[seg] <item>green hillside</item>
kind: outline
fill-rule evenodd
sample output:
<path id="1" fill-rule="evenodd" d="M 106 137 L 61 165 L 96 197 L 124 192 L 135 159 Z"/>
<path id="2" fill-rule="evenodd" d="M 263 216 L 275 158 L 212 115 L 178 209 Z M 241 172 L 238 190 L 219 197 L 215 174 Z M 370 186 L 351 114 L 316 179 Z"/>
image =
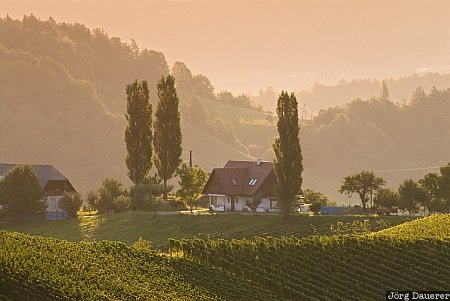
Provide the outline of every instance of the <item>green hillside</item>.
<path id="1" fill-rule="evenodd" d="M 57 238 L 75 242 L 86 240 L 91 241 L 111 240 L 124 242 L 131 245 L 141 237 L 152 242 L 153 246 L 158 247 L 167 243 L 169 238 L 180 239 L 198 236 L 204 237 L 245 238 L 251 238 L 255 236 L 287 236 L 306 237 L 314 235 L 353 234 L 367 233 L 380 230 L 409 221 L 412 218 L 399 216 L 375 217 L 351 216 L 292 216 L 288 221 L 282 221 L 278 215 L 260 214 L 256 215 L 232 214 L 204 215 L 196 216 L 172 214 L 159 214 L 135 212 L 128 212 L 90 216 L 81 216 L 77 219 L 70 219 L 63 221 L 50 222 L 41 220 L 6 224 L 0 224 L 0 229 L 34 235 Z"/>
<path id="2" fill-rule="evenodd" d="M 0 19 L 0 101 L 0 134 L 8 143 L 0 143 L 0 162 L 19 163 L 52 164 L 71 180 L 77 190 L 82 193 L 100 186 L 101 181 L 107 177 L 113 177 L 129 185 L 129 181 L 126 175 L 124 134 L 125 127 L 126 85 L 136 79 L 148 80 L 151 94 L 150 101 L 156 109 L 156 81 L 170 72 L 163 53 L 145 49 L 139 49 L 134 43 L 128 44 L 115 37 L 110 37 L 101 30 L 88 28 L 81 24 L 58 23 L 51 19 L 43 21 L 31 15 L 19 20 L 8 18 Z M 183 160 L 188 159 L 189 148 L 193 150 L 195 162 L 207 170 L 225 164 L 228 159 L 250 159 L 247 147 L 237 143 L 232 133 L 234 124 L 229 128 L 221 123 L 217 126 L 210 126 L 207 119 L 193 119 L 183 110 L 192 95 L 185 95 L 180 91 L 180 105 L 182 110 Z M 252 114 L 252 110 L 245 110 L 212 100 L 200 99 L 211 112 L 208 118 L 213 121 L 218 117 L 225 122 L 235 107 L 239 117 Z M 258 112 L 255 118 L 264 119 L 264 115 Z M 232 139 L 223 139 L 229 135 Z"/>
<path id="3" fill-rule="evenodd" d="M 450 285 L 450 220 L 448 216 L 434 216 L 395 227 L 391 230 L 382 231 L 383 235 L 314 237 L 304 239 L 292 238 L 257 238 L 253 240 L 171 240 L 171 250 L 177 255 L 180 250 L 184 256 L 200 263 L 224 269 L 235 275 L 267 288 L 279 297 L 288 300 L 384 300 L 386 290 L 404 291 L 409 290 L 450 290 Z M 409 235 L 405 235 L 397 229 L 408 229 Z M 430 229 L 426 234 L 418 229 Z"/>
<path id="4" fill-rule="evenodd" d="M 275 296 L 266 290 L 257 287 L 250 282 L 242 281 L 228 274 L 209 267 L 194 264 L 185 260 L 173 260 L 144 248 L 136 249 L 117 242 L 83 243 L 72 243 L 49 238 L 33 237 L 21 234 L 0 231 L 0 299 L 5 300 L 236 300 L 242 298 L 249 300 L 253 298 L 268 300 L 276 300 Z"/>
<path id="5" fill-rule="evenodd" d="M 143 240 L 133 247 L 112 241 L 74 243 L 50 238 L 36 237 L 12 232 L 0 231 L 0 299 L 8 300 L 213 300 L 384 300 L 386 290 L 450 290 L 450 238 L 449 234 L 450 220 L 448 215 L 429 217 L 392 228 L 408 228 L 410 234 L 405 236 L 397 231 L 386 230 L 384 235 L 349 235 L 329 236 L 265 238 L 260 237 L 245 240 L 197 239 L 169 240 L 170 250 L 168 254 L 153 252 Z M 423 233 L 413 234 L 416 229 L 437 229 L 429 231 L 424 239 Z"/>
<path id="6" fill-rule="evenodd" d="M 372 236 L 379 237 L 391 237 L 412 238 L 416 238 L 426 239 L 431 237 L 434 238 L 450 239 L 450 215 L 434 215 L 436 216 L 431 216 L 418 220 L 408 222 L 371 234 Z"/>
<path id="7" fill-rule="evenodd" d="M 136 79 L 148 80 L 153 107 L 157 102 L 155 84 L 160 77 L 170 72 L 163 53 L 147 49 L 139 49 L 136 43 L 126 43 L 117 37 L 110 37 L 101 29 L 90 29 L 81 24 L 59 23 L 52 19 L 42 21 L 31 15 L 17 21 L 7 17 L 0 20 L 0 135 L 6 143 L 0 143 L 0 162 L 17 163 L 51 164 L 67 176 L 78 191 L 83 193 L 99 187 L 102 180 L 108 177 L 116 178 L 127 186 L 131 184 L 126 175 L 124 134 L 125 124 L 125 85 Z M 318 85 L 313 91 L 323 99 L 347 98 L 347 104 L 322 110 L 313 120 L 302 120 L 301 143 L 304 161 L 303 189 L 309 188 L 323 192 L 333 201 L 356 204 L 360 200 L 337 193 L 344 176 L 363 170 L 373 170 L 386 179 L 388 186 L 396 187 L 406 178 L 417 179 L 447 163 L 450 149 L 450 91 L 430 87 L 444 88 L 449 75 L 426 75 L 387 81 L 388 88 L 392 88 L 391 99 L 368 98 L 380 93 L 362 93 L 366 86 L 381 86 L 379 81 L 358 80 L 332 87 Z M 215 167 L 223 166 L 228 160 L 251 159 L 260 156 L 269 161 L 273 159 L 272 144 L 277 133 L 275 115 L 247 109 L 211 98 L 214 91 L 211 84 L 210 97 L 204 97 L 179 89 L 183 142 L 183 160 L 187 160 L 189 149 L 193 150 L 195 162 L 208 171 Z M 398 104 L 395 91 L 400 86 L 403 92 L 408 89 L 411 96 Z M 308 94 L 300 93 L 296 96 L 300 103 L 309 98 Z M 413 90 L 423 82 L 425 90 Z M 350 102 L 357 93 L 362 99 Z"/>

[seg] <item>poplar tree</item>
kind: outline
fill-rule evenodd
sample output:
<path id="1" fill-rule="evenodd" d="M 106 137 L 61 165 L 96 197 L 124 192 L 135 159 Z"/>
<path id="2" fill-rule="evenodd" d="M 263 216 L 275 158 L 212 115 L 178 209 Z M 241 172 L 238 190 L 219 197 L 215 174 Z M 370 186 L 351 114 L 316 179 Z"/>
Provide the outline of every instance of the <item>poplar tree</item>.
<path id="1" fill-rule="evenodd" d="M 152 107 L 149 101 L 149 91 L 147 81 L 138 82 L 136 79 L 132 84 L 127 85 L 126 91 L 127 95 L 127 113 L 125 116 L 128 123 L 125 132 L 125 140 L 127 151 L 127 156 L 125 160 L 128 171 L 128 176 L 135 185 L 141 184 L 148 174 L 152 166 Z"/>
<path id="2" fill-rule="evenodd" d="M 167 201 L 167 182 L 173 175 L 181 162 L 182 144 L 182 137 L 180 125 L 179 101 L 175 87 L 175 78 L 169 74 L 166 78 L 162 77 L 157 85 L 158 97 L 159 99 L 155 115 L 156 119 L 154 123 L 154 139 L 153 143 L 155 152 L 154 163 L 157 169 L 158 174 L 163 181 L 163 198 Z"/>
<path id="3" fill-rule="evenodd" d="M 277 109 L 278 121 L 277 125 L 279 137 L 275 139 L 273 147 L 276 157 L 274 161 L 274 170 L 277 178 L 276 191 L 282 216 L 288 216 L 292 209 L 296 200 L 296 195 L 301 194 L 302 176 L 303 168 L 302 161 L 303 159 L 300 145 L 299 132 L 298 103 L 294 93 L 289 94 L 286 92 L 282 91 L 277 103 Z"/>
<path id="4" fill-rule="evenodd" d="M 383 80 L 382 85 L 382 89 L 380 94 L 380 98 L 383 100 L 389 100 L 389 91 L 387 86 L 386 81 Z"/>

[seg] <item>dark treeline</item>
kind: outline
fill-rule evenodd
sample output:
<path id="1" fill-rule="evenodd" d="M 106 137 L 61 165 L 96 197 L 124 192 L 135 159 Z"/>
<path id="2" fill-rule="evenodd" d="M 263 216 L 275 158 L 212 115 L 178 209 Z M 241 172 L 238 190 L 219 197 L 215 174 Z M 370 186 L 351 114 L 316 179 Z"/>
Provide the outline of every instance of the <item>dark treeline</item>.
<path id="1" fill-rule="evenodd" d="M 432 170 L 411 170 L 411 169 L 446 165 L 449 160 L 450 146 L 450 89 L 444 90 L 432 89 L 427 93 L 419 87 L 412 94 L 412 98 L 400 105 L 381 97 L 372 98 L 364 101 L 359 99 L 351 102 L 344 106 L 334 107 L 320 112 L 311 123 L 303 126 L 302 131 L 302 144 L 304 148 L 305 164 L 310 173 L 329 178 L 342 178 L 345 172 L 369 169 L 380 171 L 387 170 L 382 174 L 387 180 L 389 185 L 397 186 L 403 180 L 410 177 L 417 178 Z"/>
<path id="2" fill-rule="evenodd" d="M 125 104 L 122 99 L 124 86 L 133 78 L 146 78 L 151 85 L 155 85 L 161 76 L 170 73 L 164 54 L 152 50 L 140 49 L 134 41 L 129 44 L 122 42 L 120 38 L 115 37 L 111 38 L 101 29 L 91 30 L 81 24 L 56 23 L 51 17 L 45 21 L 39 20 L 34 15 L 24 16 L 22 21 L 9 18 L 0 19 L 0 44 L 9 49 L 20 49 L 31 54 L 36 57 L 45 57 L 62 65 L 67 69 L 72 77 L 87 80 L 95 89 L 97 94 L 111 112 L 123 114 Z"/>
<path id="3" fill-rule="evenodd" d="M 334 106 L 342 105 L 354 99 L 359 98 L 366 99 L 379 94 L 379 90 L 383 80 L 373 79 L 354 79 L 352 80 L 342 80 L 337 84 L 333 85 L 316 83 L 309 91 L 300 91 L 296 93 L 300 101 L 306 104 L 307 107 L 314 112 Z M 386 79 L 387 86 L 389 87 L 391 101 L 400 102 L 404 99 L 409 99 L 413 90 L 420 86 L 425 90 L 429 90 L 433 87 L 440 89 L 445 89 L 449 87 L 450 78 L 450 74 L 428 73 L 423 74 L 415 74 L 402 77 Z M 261 91 L 260 96 L 266 96 Z M 259 99 L 254 99 L 259 103 Z M 269 88 L 266 93 L 270 92 Z"/>
<path id="4" fill-rule="evenodd" d="M 54 164 L 63 170 L 81 193 L 98 186 L 105 177 L 114 177 L 126 182 L 124 175 L 125 166 L 116 162 L 122 162 L 125 155 L 122 135 L 125 128 L 126 97 L 125 86 L 134 79 L 145 79 L 150 85 L 150 101 L 156 109 L 157 99 L 156 82 L 170 71 L 163 54 L 152 50 L 140 49 L 134 41 L 128 44 L 115 37 L 111 38 L 100 29 L 91 30 L 81 24 L 57 23 L 51 18 L 43 22 L 32 15 L 17 21 L 8 17 L 0 19 L 0 135 L 5 143 L 0 143 L 0 161 L 16 163 L 43 163 Z M 187 142 L 192 141 L 203 129 L 208 129 L 207 137 L 230 137 L 224 141 L 229 147 L 227 158 L 232 158 L 231 152 L 238 140 L 231 125 L 211 113 L 210 122 L 204 119 L 195 119 L 187 114 L 183 121 L 187 127 L 196 123 L 203 124 L 194 130 L 186 133 Z M 185 91 L 180 106 L 189 107 L 191 96 L 205 97 L 200 85 L 195 89 L 196 94 Z M 188 148 L 199 149 L 200 141 L 195 140 Z M 193 76 L 208 81 L 205 76 Z M 211 159 L 208 168 L 216 164 Z M 213 126 L 205 127 L 206 122 Z M 203 101 L 211 100 L 204 97 Z M 245 147 L 239 147 L 245 152 Z"/>

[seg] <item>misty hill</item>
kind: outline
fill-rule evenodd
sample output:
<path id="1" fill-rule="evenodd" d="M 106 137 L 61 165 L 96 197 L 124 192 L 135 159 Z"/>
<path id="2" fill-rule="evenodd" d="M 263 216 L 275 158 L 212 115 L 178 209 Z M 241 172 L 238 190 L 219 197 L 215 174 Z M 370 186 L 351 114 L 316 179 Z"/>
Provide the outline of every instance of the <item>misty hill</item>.
<path id="1" fill-rule="evenodd" d="M 163 53 L 138 48 L 135 43 L 128 44 L 97 29 L 91 30 L 80 24 L 57 23 L 52 19 L 43 22 L 31 15 L 21 21 L 8 18 L 0 19 L 0 131 L 2 139 L 0 146 L 0 162 L 13 162 L 47 163 L 55 165 L 68 176 L 80 192 L 97 187 L 104 178 L 113 177 L 129 184 L 124 163 L 125 153 L 124 134 L 126 101 L 125 86 L 136 78 L 148 81 L 151 92 L 150 101 L 156 109 L 156 83 L 161 76 L 170 73 Z M 246 139 L 251 131 L 234 131 L 240 123 L 247 123 L 241 128 L 259 127 L 260 120 L 265 120 L 265 114 L 192 94 L 179 89 L 182 120 L 184 159 L 188 158 L 186 152 L 193 148 L 195 162 L 207 169 L 224 164 L 228 159 L 247 159 L 253 147 L 244 146 L 240 139 Z"/>
<path id="2" fill-rule="evenodd" d="M 388 181 L 389 186 L 397 187 L 405 178 L 418 178 L 429 172 L 438 170 L 436 166 L 446 165 L 450 158 L 450 89 L 440 90 L 433 88 L 427 93 L 421 89 L 415 89 L 413 97 L 401 104 L 397 104 L 387 99 L 377 98 L 372 98 L 368 100 L 356 100 L 345 105 L 331 108 L 320 112 L 311 123 L 304 126 L 301 131 L 306 170 L 310 176 L 309 180 L 318 188 L 336 195 L 344 176 L 360 170 L 373 170 Z M 353 202 L 358 200 L 354 198 Z"/>
<path id="3" fill-rule="evenodd" d="M 296 94 L 300 101 L 305 104 L 308 110 L 315 114 L 320 110 L 335 106 L 343 105 L 358 98 L 362 99 L 366 99 L 379 96 L 382 84 L 382 80 L 376 79 L 355 79 L 348 81 L 342 80 L 336 85 L 315 83 L 309 90 L 300 91 Z M 390 78 L 385 80 L 389 89 L 390 95 L 390 99 L 396 102 L 401 102 L 411 97 L 414 90 L 420 86 L 427 91 L 434 87 L 438 89 L 445 89 L 450 88 L 450 74 L 427 73 L 421 74 L 414 74 L 407 76 L 395 78 Z M 259 97 L 255 97 L 255 101 L 261 100 L 260 102 L 267 105 L 267 100 L 264 100 L 264 93 L 269 91 L 261 90 Z M 276 105 L 275 101 L 272 105 Z"/>
<path id="4" fill-rule="evenodd" d="M 130 185 L 126 175 L 124 133 L 125 125 L 125 85 L 136 78 L 148 80 L 151 91 L 151 102 L 156 106 L 156 81 L 170 71 L 163 54 L 155 51 L 137 48 L 136 43 L 126 44 L 118 38 L 110 38 L 100 30 L 91 30 L 80 24 L 57 23 L 53 20 L 41 21 L 31 16 L 19 21 L 8 18 L 0 19 L 0 138 L 0 162 L 48 164 L 54 165 L 66 175 L 80 192 L 98 187 L 104 178 L 113 177 Z M 428 89 L 400 103 L 357 95 L 363 99 L 324 110 L 312 120 L 302 120 L 301 139 L 305 169 L 303 187 L 322 191 L 335 200 L 348 202 L 347 197 L 338 195 L 337 191 L 344 176 L 356 171 L 372 169 L 387 179 L 389 185 L 395 186 L 408 177 L 417 178 L 434 169 L 415 169 L 437 166 L 449 162 L 450 144 L 450 94 L 449 90 Z M 194 161 L 209 171 L 214 167 L 223 166 L 228 159 L 250 159 L 260 155 L 265 160 L 272 160 L 274 155 L 271 146 L 277 133 L 275 115 L 228 103 L 207 95 L 178 87 L 183 133 L 183 160 L 187 160 L 189 148 L 194 151 Z M 430 85 L 443 85 L 445 76 L 427 75 L 419 80 L 427 78 Z M 395 100 L 394 84 L 387 81 L 392 100 Z M 344 88 L 342 99 L 347 98 L 346 102 L 355 98 L 351 88 L 346 98 Z M 381 83 L 375 83 L 372 95 L 378 95 Z M 413 75 L 403 90 L 413 85 Z M 404 94 L 412 95 L 415 88 Z M 352 198 L 351 203 L 357 203 L 358 199 Z"/>

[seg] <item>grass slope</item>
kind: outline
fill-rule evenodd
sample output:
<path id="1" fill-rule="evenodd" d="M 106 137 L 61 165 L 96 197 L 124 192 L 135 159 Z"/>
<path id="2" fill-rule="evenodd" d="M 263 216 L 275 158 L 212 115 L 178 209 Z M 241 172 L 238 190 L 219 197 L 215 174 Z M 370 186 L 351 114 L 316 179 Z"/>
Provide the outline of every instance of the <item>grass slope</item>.
<path id="1" fill-rule="evenodd" d="M 63 221 L 46 221 L 42 220 L 7 224 L 0 224 L 0 229 L 67 240 L 76 242 L 84 240 L 110 240 L 121 241 L 131 245 L 141 237 L 152 242 L 156 246 L 166 243 L 169 238 L 179 239 L 197 236 L 215 236 L 241 238 L 243 237 L 250 238 L 254 236 L 267 236 L 294 235 L 298 237 L 304 237 L 314 235 L 326 235 L 344 233 L 365 233 L 379 230 L 408 221 L 411 218 L 398 216 L 383 217 L 341 216 L 294 216 L 283 222 L 278 215 L 259 214 L 254 216 L 243 214 L 223 214 L 198 216 L 176 215 L 162 215 L 150 213 L 130 212 L 123 213 L 93 216 L 84 216 L 77 219 L 71 219 Z"/>
<path id="2" fill-rule="evenodd" d="M 262 287 L 267 288 L 281 299 L 294 300 L 384 300 L 386 290 L 450 290 L 450 216 L 445 216 L 435 216 L 415 221 L 372 235 L 313 237 L 301 239 L 295 238 L 257 238 L 253 240 L 193 240 L 171 241 L 171 251 L 181 250 L 185 256 L 203 264 L 221 268 L 243 279 L 248 279 Z"/>
<path id="3" fill-rule="evenodd" d="M 28 236 L 23 234 L 0 231 L 0 297 L 6 300 L 231 300 L 256 298 L 268 300 L 276 300 L 271 293 L 248 282 L 242 281 L 216 269 L 205 266 L 198 266 L 187 260 L 173 260 L 147 249 L 136 249 L 117 242 L 97 242 L 71 243 L 54 239 Z"/>

